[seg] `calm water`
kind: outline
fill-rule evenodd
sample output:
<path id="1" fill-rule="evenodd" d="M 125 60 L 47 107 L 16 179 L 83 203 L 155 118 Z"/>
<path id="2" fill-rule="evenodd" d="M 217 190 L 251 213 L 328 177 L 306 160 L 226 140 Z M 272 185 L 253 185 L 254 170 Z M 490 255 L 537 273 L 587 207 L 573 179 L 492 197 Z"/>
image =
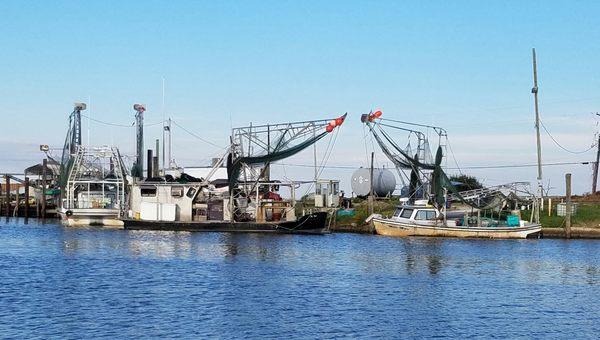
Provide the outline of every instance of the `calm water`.
<path id="1" fill-rule="evenodd" d="M 434 239 L 421 238 L 403 239 L 347 234 L 304 236 L 129 231 L 94 228 L 81 229 L 65 228 L 52 222 L 44 223 L 3 218 L 0 222 L 0 337 L 74 338 L 105 337 L 240 337 L 305 338 L 324 337 L 402 337 L 473 336 L 496 337 L 599 337 L 600 330 L 600 241 L 533 240 L 509 241 Z"/>

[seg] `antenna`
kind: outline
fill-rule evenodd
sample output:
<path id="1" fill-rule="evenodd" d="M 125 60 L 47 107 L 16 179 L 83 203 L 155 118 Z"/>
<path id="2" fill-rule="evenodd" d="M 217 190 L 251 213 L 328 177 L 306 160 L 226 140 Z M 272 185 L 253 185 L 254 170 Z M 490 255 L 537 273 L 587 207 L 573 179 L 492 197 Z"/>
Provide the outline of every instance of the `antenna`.
<path id="1" fill-rule="evenodd" d="M 162 80 L 162 123 L 163 127 L 162 136 L 162 169 L 163 175 L 165 172 L 165 132 L 166 128 L 165 123 L 165 79 L 163 75 Z"/>

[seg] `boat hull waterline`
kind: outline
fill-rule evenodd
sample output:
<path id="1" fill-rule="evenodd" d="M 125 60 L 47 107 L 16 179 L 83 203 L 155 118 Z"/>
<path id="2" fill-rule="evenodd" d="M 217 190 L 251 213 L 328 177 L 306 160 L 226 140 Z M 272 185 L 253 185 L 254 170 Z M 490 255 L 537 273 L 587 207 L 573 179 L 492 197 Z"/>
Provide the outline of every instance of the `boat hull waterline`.
<path id="1" fill-rule="evenodd" d="M 231 232 L 254 233 L 275 233 L 298 234 L 325 234 L 329 233 L 327 226 L 327 212 L 319 212 L 300 217 L 297 221 L 279 222 L 247 222 L 213 221 L 191 222 L 175 221 L 171 222 L 165 221 L 150 221 L 130 219 L 123 220 L 125 229 L 134 230 L 152 230 L 175 231 L 204 232 Z"/>
<path id="2" fill-rule="evenodd" d="M 375 231 L 379 235 L 399 237 L 416 236 L 443 237 L 470 238 L 486 238 L 509 239 L 523 239 L 528 237 L 541 231 L 541 225 L 537 224 L 515 227 L 474 227 L 460 226 L 452 227 L 437 225 L 428 226 L 391 220 L 392 219 L 378 218 L 377 217 L 372 219 Z"/>

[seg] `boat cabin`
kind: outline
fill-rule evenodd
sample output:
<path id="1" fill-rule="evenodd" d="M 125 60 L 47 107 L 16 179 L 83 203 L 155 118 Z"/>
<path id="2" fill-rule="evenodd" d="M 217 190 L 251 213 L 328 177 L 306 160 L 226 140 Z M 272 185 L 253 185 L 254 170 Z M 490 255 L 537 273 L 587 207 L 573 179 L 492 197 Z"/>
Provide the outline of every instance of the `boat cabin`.
<path id="1" fill-rule="evenodd" d="M 421 206 L 417 206 L 401 205 L 403 206 L 398 206 L 396 210 L 393 215 L 393 219 L 404 219 L 420 221 L 434 221 L 442 217 L 441 216 L 440 212 L 436 209 L 432 207 Z"/>

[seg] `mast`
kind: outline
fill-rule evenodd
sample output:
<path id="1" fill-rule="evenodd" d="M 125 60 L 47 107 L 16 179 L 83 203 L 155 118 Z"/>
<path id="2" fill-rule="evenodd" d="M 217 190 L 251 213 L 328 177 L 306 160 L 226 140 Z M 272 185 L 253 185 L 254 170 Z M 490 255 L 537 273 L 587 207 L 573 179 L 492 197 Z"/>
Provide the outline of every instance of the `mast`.
<path id="1" fill-rule="evenodd" d="M 537 145 L 537 163 L 538 173 L 537 177 L 538 191 L 538 199 L 542 200 L 543 193 L 542 184 L 542 169 L 541 152 L 540 125 L 540 118 L 538 104 L 538 90 L 537 75 L 537 71 L 536 52 L 534 47 L 532 51 L 533 70 L 534 86 L 531 91 L 534 95 L 535 117 L 535 122 Z M 539 223 L 539 203 L 535 213 L 536 217 L 536 223 Z"/>
<path id="2" fill-rule="evenodd" d="M 143 154 L 144 150 L 143 129 L 143 115 L 145 108 L 143 104 L 135 104 L 134 109 L 136 112 L 135 119 L 136 117 L 136 161 L 132 173 L 133 177 L 142 178 L 143 176 Z"/>

